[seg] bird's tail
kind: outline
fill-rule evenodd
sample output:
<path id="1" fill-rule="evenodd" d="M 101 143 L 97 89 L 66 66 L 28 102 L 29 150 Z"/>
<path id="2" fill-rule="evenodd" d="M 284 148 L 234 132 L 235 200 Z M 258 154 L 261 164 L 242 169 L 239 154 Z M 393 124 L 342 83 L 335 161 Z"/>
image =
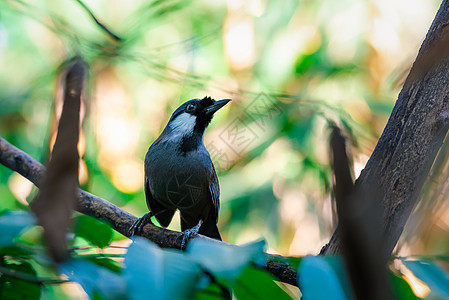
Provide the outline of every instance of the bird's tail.
<path id="1" fill-rule="evenodd" d="M 201 226 L 198 233 L 221 241 L 222 239 L 217 226 L 213 219 L 212 221 L 211 218 L 208 218 Z"/>

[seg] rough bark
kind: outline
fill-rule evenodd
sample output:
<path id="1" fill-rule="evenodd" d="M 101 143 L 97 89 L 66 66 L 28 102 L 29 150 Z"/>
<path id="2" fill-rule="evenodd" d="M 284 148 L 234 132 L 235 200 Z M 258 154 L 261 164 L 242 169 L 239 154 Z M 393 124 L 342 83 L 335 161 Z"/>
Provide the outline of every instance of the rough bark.
<path id="1" fill-rule="evenodd" d="M 128 231 L 131 226 L 137 219 L 137 217 L 123 210 L 110 202 L 78 188 L 77 200 L 75 210 L 79 212 L 93 217 L 109 224 L 115 230 L 125 236 L 129 237 Z M 10 144 L 0 136 L 0 163 L 23 176 L 40 188 L 45 171 L 45 167 L 26 153 Z M 142 231 L 141 236 L 147 238 L 161 247 L 181 249 L 181 245 L 182 239 L 179 238 L 179 232 L 173 231 L 156 226 L 152 224 L 147 224 Z M 297 286 L 296 271 L 292 269 L 289 265 L 279 262 L 279 256 L 275 255 L 266 254 L 266 260 L 264 268 L 281 281 L 293 285 Z M 214 240 L 202 235 L 198 235 L 194 238 L 206 239 L 229 246 L 234 245 Z"/>
<path id="2" fill-rule="evenodd" d="M 386 126 L 365 168 L 355 183 L 355 189 L 367 189 L 374 184 L 380 187 L 375 199 L 381 208 L 383 221 L 382 228 L 384 245 L 383 252 L 384 257 L 389 256 L 394 248 L 413 209 L 416 205 L 423 186 L 440 147 L 448 130 L 449 118 L 449 30 L 447 26 L 449 22 L 449 0 L 444 0 L 436 16 L 422 45 L 416 60 L 407 78 Z M 323 247 L 321 254 L 341 254 L 341 238 L 337 228 L 327 245 Z"/>

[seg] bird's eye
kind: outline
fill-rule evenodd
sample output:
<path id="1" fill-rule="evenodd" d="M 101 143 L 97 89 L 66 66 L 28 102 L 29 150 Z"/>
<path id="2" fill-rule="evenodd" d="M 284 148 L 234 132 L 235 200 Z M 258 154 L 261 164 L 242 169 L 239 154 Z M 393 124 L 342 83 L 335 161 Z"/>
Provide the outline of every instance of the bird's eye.
<path id="1" fill-rule="evenodd" d="M 190 104 L 186 107 L 186 111 L 189 112 L 193 112 L 195 109 L 195 105 L 191 103 L 192 104 Z"/>

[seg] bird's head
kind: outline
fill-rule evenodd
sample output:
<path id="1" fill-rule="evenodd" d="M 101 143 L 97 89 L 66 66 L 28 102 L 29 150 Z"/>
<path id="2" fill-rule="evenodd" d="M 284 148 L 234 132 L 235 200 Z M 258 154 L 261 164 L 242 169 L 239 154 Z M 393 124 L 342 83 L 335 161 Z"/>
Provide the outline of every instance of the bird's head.
<path id="1" fill-rule="evenodd" d="M 211 121 L 215 112 L 232 100 L 226 99 L 216 101 L 210 97 L 206 97 L 202 99 L 193 99 L 184 103 L 174 111 L 161 137 L 164 140 L 174 140 L 172 141 L 191 136 L 203 136 L 204 132 Z"/>
<path id="2" fill-rule="evenodd" d="M 225 99 L 216 101 L 208 96 L 202 99 L 193 99 L 186 102 L 176 109 L 172 115 L 167 125 L 172 131 L 176 131 L 181 134 L 188 135 L 194 133 L 203 134 L 205 130 L 211 121 L 215 112 L 216 112 L 230 101 L 230 99 Z"/>

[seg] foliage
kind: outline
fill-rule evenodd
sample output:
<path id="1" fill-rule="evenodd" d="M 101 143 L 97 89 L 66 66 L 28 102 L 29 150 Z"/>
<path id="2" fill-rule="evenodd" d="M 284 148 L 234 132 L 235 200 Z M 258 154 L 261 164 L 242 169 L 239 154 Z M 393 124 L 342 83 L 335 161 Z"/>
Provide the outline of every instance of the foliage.
<path id="1" fill-rule="evenodd" d="M 100 299 L 150 297 L 169 298 L 222 299 L 229 288 L 238 299 L 281 299 L 303 295 L 305 299 L 322 299 L 331 291 L 336 298 L 353 299 L 341 259 L 304 256 L 320 247 L 335 225 L 332 217 L 331 180 L 327 149 L 327 124 L 336 123 L 345 129 L 353 144 L 356 175 L 364 165 L 390 112 L 401 81 L 401 74 L 413 57 L 435 10 L 437 1 L 427 1 L 425 6 L 409 3 L 418 13 L 414 16 L 411 10 L 394 10 L 401 18 L 390 20 L 394 8 L 367 1 L 245 1 L 227 1 L 134 1 L 125 5 L 117 1 L 37 1 L 7 0 L 0 3 L 0 135 L 43 162 L 47 161 L 54 137 L 60 104 L 53 98 L 60 90 L 60 75 L 70 57 L 78 53 L 88 62 L 91 76 L 87 91 L 80 146 L 80 182 L 83 188 L 139 214 L 146 212 L 141 173 L 144 154 L 150 143 L 157 137 L 172 111 L 181 101 L 206 95 L 234 99 L 228 112 L 217 116 L 206 136 L 206 143 L 219 173 L 221 189 L 220 229 L 226 242 L 241 243 L 263 236 L 271 249 L 285 254 L 301 256 L 285 260 L 298 270 L 301 291 L 281 284 L 259 266 L 263 248 L 260 243 L 228 248 L 194 242 L 185 253 L 159 248 L 150 242 L 137 239 L 131 244 L 105 224 L 88 216 L 74 215 L 69 240 L 72 259 L 55 267 L 47 256 L 40 228 L 28 212 L 28 203 L 36 193 L 25 179 L 0 167 L 0 209 L 5 211 L 0 220 L 0 298 L 53 299 L 67 298 L 75 290 L 69 281 L 76 281 L 91 298 Z M 391 286 L 399 299 L 416 299 L 418 295 L 433 299 L 448 297 L 448 272 L 440 266 L 447 258 L 394 258 L 390 263 Z M 433 207 L 426 207 L 424 224 L 438 224 L 438 228 L 421 240 L 422 232 L 406 242 L 420 253 L 437 253 L 448 250 L 448 226 L 443 217 L 428 213 Z M 245 133 L 242 143 L 231 136 L 233 128 Z M 174 220 L 170 228 L 179 230 L 179 220 Z M 94 17 L 108 28 L 99 26 Z"/>
<path id="2" fill-rule="evenodd" d="M 58 286 L 67 282 L 64 277 L 79 283 L 90 298 L 111 299 L 139 299 L 144 296 L 153 299 L 190 299 L 194 293 L 196 299 L 210 298 L 221 299 L 226 289 L 233 289 L 239 299 L 259 299 L 263 295 L 271 296 L 281 299 L 291 299 L 281 287 L 274 283 L 272 275 L 256 266 L 263 257 L 264 242 L 259 242 L 242 246 L 219 247 L 215 242 L 192 241 L 186 252 L 162 249 L 146 239 L 136 237 L 131 245 L 119 255 L 109 255 L 94 247 L 104 233 L 104 225 L 99 222 L 90 222 L 91 235 L 80 236 L 92 245 L 88 248 L 77 246 L 73 248 L 71 259 L 55 267 L 42 247 L 19 242 L 21 232 L 30 226 L 34 226 L 32 215 L 21 212 L 8 212 L 0 217 L 0 231 L 5 232 L 12 232 L 11 227 L 19 228 L 16 224 L 9 224 L 13 216 L 19 221 L 18 214 L 29 221 L 20 223 L 20 227 L 11 238 L 4 242 L 1 249 L 0 283 L 3 299 L 12 298 L 19 289 L 26 299 L 38 299 L 52 289 L 58 290 Z M 45 273 L 51 274 L 52 278 L 46 278 Z M 34 267 L 35 264 L 39 264 L 39 268 Z M 74 231 L 82 234 L 84 231 Z M 263 283 L 263 288 L 257 286 Z"/>
<path id="3" fill-rule="evenodd" d="M 354 160 L 356 176 L 365 163 L 390 112 L 400 83 L 399 73 L 412 59 L 437 5 L 413 3 L 408 11 L 397 10 L 403 21 L 413 20 L 413 28 L 406 23 L 385 32 L 392 20 L 382 6 L 377 9 L 382 15 L 370 15 L 370 2 L 349 0 L 339 3 L 320 1 L 287 1 L 282 4 L 275 1 L 251 1 L 234 6 L 230 3 L 203 1 L 134 1 L 124 7 L 120 2 L 63 0 L 33 1 L 8 0 L 0 2 L 0 88 L 0 135 L 42 162 L 47 161 L 55 133 L 57 113 L 61 103 L 52 99 L 60 92 L 59 76 L 68 59 L 75 54 L 81 55 L 91 68 L 80 143 L 81 167 L 80 181 L 82 188 L 142 215 L 146 212 L 141 168 L 146 150 L 159 134 L 174 108 L 187 99 L 210 95 L 216 98 L 232 98 L 233 102 L 215 118 L 206 134 L 206 143 L 219 174 L 221 197 L 220 230 L 228 242 L 249 241 L 253 237 L 264 237 L 276 251 L 296 255 L 315 251 L 336 224 L 328 212 L 334 208 L 330 198 L 331 180 L 327 149 L 327 123 L 333 122 L 344 127 L 354 146 Z M 22 208 L 35 194 L 25 180 L 2 168 L 0 174 L 1 208 Z M 374 23 L 380 35 L 400 40 L 397 49 L 377 41 L 377 35 L 367 30 Z M 179 230 L 179 219 L 175 219 L 170 228 Z M 232 129 L 245 133 L 237 139 Z M 293 195 L 299 200 L 294 204 L 290 203 Z M 98 25 L 92 15 L 108 30 Z"/>
<path id="4" fill-rule="evenodd" d="M 222 246 L 212 241 L 194 240 L 190 243 L 186 252 L 160 248 L 148 240 L 136 237 L 130 246 L 122 249 L 121 254 L 108 254 L 95 246 L 98 242 L 98 235 L 102 235 L 104 231 L 102 223 L 90 222 L 91 235 L 82 237 L 92 246 L 85 247 L 78 241 L 72 249 L 72 259 L 55 266 L 40 245 L 28 245 L 21 237 L 34 225 L 34 217 L 21 211 L 9 211 L 0 216 L 0 232 L 12 232 L 11 227 L 17 228 L 7 241 L 2 244 L 0 267 L 0 288 L 2 299 L 17 299 L 18 292 L 27 299 L 38 299 L 42 297 L 55 297 L 61 293 L 61 287 L 67 284 L 67 280 L 79 283 L 87 295 L 93 299 L 139 299 L 143 297 L 155 299 L 224 299 L 227 288 L 231 290 L 237 299 L 288 299 L 299 297 L 301 292 L 303 299 L 327 299 L 332 294 L 334 299 L 353 299 L 341 258 L 335 257 L 305 256 L 299 261 L 298 276 L 300 291 L 295 291 L 296 295 L 278 282 L 266 271 L 258 267 L 263 260 L 263 253 L 265 242 L 261 241 L 241 246 Z M 422 286 L 428 289 L 425 299 L 446 299 L 449 294 L 449 273 L 440 266 L 436 259 L 413 257 L 415 258 L 396 258 L 391 261 L 390 283 L 398 299 L 417 299 L 409 285 L 413 275 L 422 280 Z M 396 263 L 401 263 L 401 268 L 395 269 Z M 14 219 L 16 224 L 11 224 Z"/>

